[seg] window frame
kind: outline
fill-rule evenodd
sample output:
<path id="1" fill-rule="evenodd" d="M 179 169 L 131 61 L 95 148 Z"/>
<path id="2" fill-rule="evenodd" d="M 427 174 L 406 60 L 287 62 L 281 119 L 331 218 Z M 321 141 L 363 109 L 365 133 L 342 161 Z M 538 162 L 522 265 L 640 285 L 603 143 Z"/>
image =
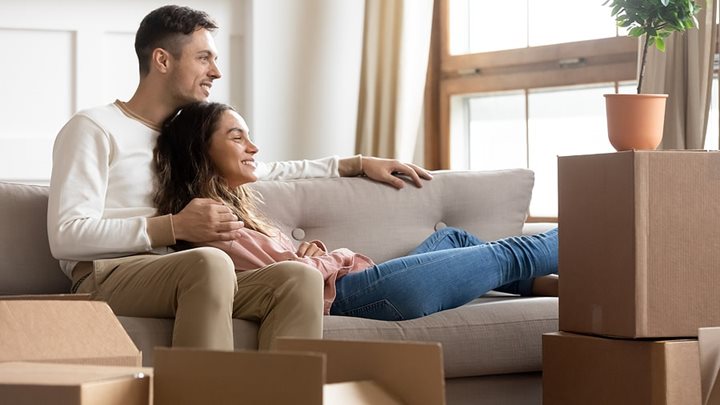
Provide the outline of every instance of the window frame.
<path id="1" fill-rule="evenodd" d="M 426 92 L 425 125 L 425 165 L 432 169 L 450 169 L 450 145 L 451 119 L 450 115 L 451 97 L 485 92 L 515 90 L 527 91 L 534 88 L 553 87 L 614 82 L 617 86 L 617 82 L 637 80 L 638 39 L 624 36 L 498 51 L 459 55 L 450 55 L 449 50 L 449 0 L 435 0 Z M 557 217 L 529 217 L 527 222 L 557 222 Z"/>

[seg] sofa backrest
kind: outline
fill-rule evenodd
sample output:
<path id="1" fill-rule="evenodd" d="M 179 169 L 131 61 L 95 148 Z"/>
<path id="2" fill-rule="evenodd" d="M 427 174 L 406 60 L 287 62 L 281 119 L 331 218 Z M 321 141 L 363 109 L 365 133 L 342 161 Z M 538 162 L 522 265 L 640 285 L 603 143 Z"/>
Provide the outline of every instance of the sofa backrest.
<path id="1" fill-rule="evenodd" d="M 47 219 L 48 187 L 7 183 L 0 182 L 0 295 L 14 294 L 68 293 L 70 282 L 60 269 L 58 261 L 51 256 L 47 233 Z"/>
<path id="2" fill-rule="evenodd" d="M 365 254 L 378 262 L 406 254 L 436 229 L 446 226 L 463 228 L 486 240 L 521 234 L 529 205 L 534 178 L 530 170 L 514 169 L 499 171 L 458 171 L 434 172 L 434 179 L 418 189 L 409 184 L 400 190 L 362 178 L 345 178 L 260 182 L 252 186 L 263 195 L 265 201 L 264 212 L 277 222 L 278 226 L 296 241 L 320 239 L 331 249 L 346 247 Z M 69 282 L 60 270 L 58 261 L 51 256 L 47 237 L 46 218 L 48 187 L 0 183 L 0 294 L 31 294 L 68 292 Z"/>
<path id="3" fill-rule="evenodd" d="M 282 230 L 296 241 L 323 240 L 329 249 L 344 247 L 365 254 L 379 262 L 407 254 L 435 230 L 448 226 L 464 228 L 485 241 L 520 234 L 527 215 L 534 180 L 534 172 L 524 169 L 495 171 L 435 171 L 433 180 L 425 183 L 420 189 L 408 184 L 401 190 L 363 178 L 344 178 L 301 180 L 278 182 L 258 182 L 254 186 L 264 197 L 267 213 L 277 221 Z"/>

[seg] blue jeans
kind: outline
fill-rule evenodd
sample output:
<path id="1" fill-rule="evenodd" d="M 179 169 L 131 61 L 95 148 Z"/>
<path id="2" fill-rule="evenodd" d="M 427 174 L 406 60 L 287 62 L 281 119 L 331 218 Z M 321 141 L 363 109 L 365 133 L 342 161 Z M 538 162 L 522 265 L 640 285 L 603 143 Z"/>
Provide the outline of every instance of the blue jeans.
<path id="1" fill-rule="evenodd" d="M 541 234 L 513 237 L 485 243 L 462 229 L 444 228 L 434 233 L 429 237 L 409 255 L 372 266 L 360 272 L 351 273 L 336 281 L 337 296 L 330 310 L 330 314 L 385 320 L 402 320 L 416 318 L 463 305 L 491 290 L 495 290 L 530 295 L 533 278 L 555 273 L 558 269 L 558 228 Z"/>

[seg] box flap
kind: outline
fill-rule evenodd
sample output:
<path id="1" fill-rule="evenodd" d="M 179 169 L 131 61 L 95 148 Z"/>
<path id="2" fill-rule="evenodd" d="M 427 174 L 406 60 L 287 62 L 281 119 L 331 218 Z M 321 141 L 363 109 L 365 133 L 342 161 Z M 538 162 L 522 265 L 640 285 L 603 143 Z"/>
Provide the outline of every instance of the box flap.
<path id="1" fill-rule="evenodd" d="M 327 355 L 327 383 L 352 381 L 371 380 L 376 382 L 404 403 L 418 405 L 445 404 L 444 374 L 441 345 L 437 343 L 421 342 L 356 341 L 312 339 L 277 338 L 275 348 L 279 350 L 323 353 Z"/>
<path id="2" fill-rule="evenodd" d="M 3 404 L 26 405 L 46 404 L 63 405 L 93 404 L 114 405 L 146 405 L 151 403 L 151 369 L 135 367 L 100 366 L 88 365 L 16 362 L 0 363 L 0 396 Z"/>
<path id="3" fill-rule="evenodd" d="M 74 294 L 33 294 L 11 295 L 0 295 L 0 300 L 66 300 L 91 300 L 91 294 L 79 293 Z"/>
<path id="4" fill-rule="evenodd" d="M 69 364 L 21 362 L 0 363 L 0 385 L 14 384 L 23 385 L 49 385 L 58 386 L 77 385 L 121 379 L 150 379 L 152 372 L 150 368 L 113 366 L 104 366 Z"/>
<path id="5" fill-rule="evenodd" d="M 315 405 L 322 403 L 322 389 L 325 378 L 324 356 L 317 353 L 288 353 L 237 351 L 236 352 L 178 348 L 156 348 L 154 352 L 154 405 L 193 405 L 198 404 L 235 405 L 241 397 L 243 403 L 254 404 L 282 404 Z"/>
<path id="6" fill-rule="evenodd" d="M 0 362 L 15 361 L 33 361 L 108 365 L 141 366 L 140 352 L 125 331 L 107 304 L 99 301 L 51 300 L 0 300 Z"/>
<path id="7" fill-rule="evenodd" d="M 323 389 L 323 405 L 402 405 L 402 403 L 390 395 L 386 390 L 376 383 L 372 381 L 353 381 L 348 382 L 329 384 L 325 385 Z"/>
<path id="8" fill-rule="evenodd" d="M 700 361 L 702 396 L 703 405 L 720 405 L 720 382 L 718 381 L 720 366 L 720 328 L 715 327 L 713 328 L 699 328 L 698 334 Z"/>

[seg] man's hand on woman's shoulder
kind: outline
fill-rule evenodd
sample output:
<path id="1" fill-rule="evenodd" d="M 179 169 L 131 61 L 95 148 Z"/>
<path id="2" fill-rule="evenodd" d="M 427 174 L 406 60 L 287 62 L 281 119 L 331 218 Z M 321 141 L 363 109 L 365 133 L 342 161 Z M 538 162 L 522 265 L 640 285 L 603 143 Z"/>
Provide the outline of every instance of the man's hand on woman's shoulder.
<path id="1" fill-rule="evenodd" d="M 188 203 L 179 213 L 172 216 L 173 228 L 174 233 L 177 240 L 184 240 L 189 242 L 202 243 L 223 240 L 233 240 L 236 235 L 236 231 L 243 228 L 243 222 L 239 220 L 232 210 L 222 203 L 211 199 L 203 198 L 195 198 Z"/>

